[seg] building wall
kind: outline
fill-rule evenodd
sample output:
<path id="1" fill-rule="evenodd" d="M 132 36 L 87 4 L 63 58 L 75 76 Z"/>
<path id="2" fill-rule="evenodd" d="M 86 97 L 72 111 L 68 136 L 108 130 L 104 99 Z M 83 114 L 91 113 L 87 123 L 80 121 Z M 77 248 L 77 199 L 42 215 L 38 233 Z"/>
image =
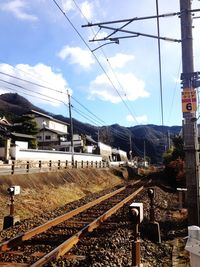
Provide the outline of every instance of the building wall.
<path id="1" fill-rule="evenodd" d="M 44 151 L 40 150 L 27 149 L 20 149 L 20 148 L 16 146 L 17 147 L 13 147 L 10 149 L 11 157 L 16 160 L 56 160 L 67 161 L 65 160 L 71 161 L 72 159 L 72 154 L 69 152 L 54 151 L 48 150 Z M 97 162 L 102 161 L 102 157 L 99 155 L 95 155 L 79 153 L 74 153 L 74 161 L 99 161 Z"/>
<path id="2" fill-rule="evenodd" d="M 124 161 L 128 160 L 127 155 L 127 153 L 126 152 L 122 150 L 118 150 L 121 160 Z"/>
<path id="3" fill-rule="evenodd" d="M 46 122 L 46 127 L 52 130 L 63 132 L 63 134 L 67 134 L 68 132 L 68 130 L 67 125 L 57 122 L 56 122 L 44 117 L 35 117 L 35 121 L 37 122 L 38 126 L 40 129 L 44 128 L 43 123 L 44 122 Z"/>
<path id="4" fill-rule="evenodd" d="M 49 142 L 47 143 L 54 142 L 58 142 L 59 140 L 59 136 L 57 134 L 46 130 L 46 131 L 44 130 L 37 134 L 37 140 L 40 144 L 40 142 L 46 142 L 44 143 Z"/>
<path id="5" fill-rule="evenodd" d="M 101 155 L 103 160 L 108 161 L 110 161 L 112 157 L 112 148 L 109 146 L 100 142 L 98 142 L 98 145 L 100 152 Z"/>
<path id="6" fill-rule="evenodd" d="M 50 120 L 49 123 L 49 128 L 53 130 L 59 131 L 64 133 L 67 134 L 67 125 L 66 125 L 53 121 Z"/>

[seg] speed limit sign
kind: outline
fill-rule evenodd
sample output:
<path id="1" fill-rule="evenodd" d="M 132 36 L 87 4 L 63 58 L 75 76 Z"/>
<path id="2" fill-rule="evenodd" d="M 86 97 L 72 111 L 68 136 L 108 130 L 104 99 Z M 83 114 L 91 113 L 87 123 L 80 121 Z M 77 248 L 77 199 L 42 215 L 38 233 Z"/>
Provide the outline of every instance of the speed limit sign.
<path id="1" fill-rule="evenodd" d="M 187 88 L 189 89 L 184 89 L 182 92 L 182 112 L 195 112 L 197 108 L 196 101 L 197 103 L 196 98 L 196 91 L 195 89 L 191 89 Z"/>

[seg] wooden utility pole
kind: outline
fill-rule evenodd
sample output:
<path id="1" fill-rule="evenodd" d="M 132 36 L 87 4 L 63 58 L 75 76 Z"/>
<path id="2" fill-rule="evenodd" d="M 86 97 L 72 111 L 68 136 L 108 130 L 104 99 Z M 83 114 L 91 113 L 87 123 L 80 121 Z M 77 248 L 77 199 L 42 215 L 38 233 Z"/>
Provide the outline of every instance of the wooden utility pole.
<path id="1" fill-rule="evenodd" d="M 192 29 L 191 6 L 191 0 L 180 0 L 180 10 L 181 28 L 182 50 L 182 72 L 181 77 L 183 90 L 182 94 L 183 116 L 184 119 L 183 124 L 183 136 L 184 140 L 185 160 L 186 179 L 187 193 L 188 222 L 189 225 L 196 225 L 200 226 L 200 222 L 199 220 L 200 214 L 199 210 L 200 206 L 199 187 L 199 165 L 198 142 L 198 134 L 196 114 L 195 100 L 194 94 L 196 94 L 195 89 L 195 82 L 197 73 L 194 72 L 193 59 L 193 50 Z M 186 99 L 189 94 L 188 100 Z M 187 104 L 184 102 L 188 101 Z"/>
<path id="2" fill-rule="evenodd" d="M 70 131 L 71 135 L 70 133 L 71 137 L 71 145 L 72 161 L 72 168 L 74 165 L 74 149 L 73 134 L 73 123 L 71 111 L 71 100 L 69 92 L 68 93 L 68 99 L 69 111 L 70 123 L 70 127 L 71 133 Z"/>

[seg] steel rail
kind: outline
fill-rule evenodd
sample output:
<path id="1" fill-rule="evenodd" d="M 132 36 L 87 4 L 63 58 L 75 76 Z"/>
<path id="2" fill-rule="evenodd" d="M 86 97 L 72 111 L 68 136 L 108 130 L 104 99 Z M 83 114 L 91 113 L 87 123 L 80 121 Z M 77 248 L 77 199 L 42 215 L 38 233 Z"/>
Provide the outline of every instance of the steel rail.
<path id="1" fill-rule="evenodd" d="M 108 219 L 108 218 L 118 210 L 125 204 L 128 202 L 145 188 L 142 185 L 140 188 L 114 206 L 96 219 L 86 226 L 81 230 L 71 237 L 43 257 L 36 262 L 29 266 L 32 267 L 40 267 L 52 260 L 57 259 L 67 253 L 73 246 L 79 242 L 81 238 L 85 236 L 88 233 L 99 227 L 101 223 Z"/>
<path id="2" fill-rule="evenodd" d="M 0 261 L 0 266 L 3 267 L 28 267 L 29 265 L 25 263 L 12 263 L 8 262 L 2 263 Z"/>
<path id="3" fill-rule="evenodd" d="M 124 190 L 125 190 L 126 187 L 121 187 L 121 188 L 103 196 L 78 208 L 58 217 L 47 222 L 24 233 L 20 234 L 13 238 L 0 244 L 0 252 L 4 252 L 10 250 L 10 249 L 15 247 L 21 243 L 26 240 L 28 240 L 34 236 L 46 231 L 47 230 L 54 226 L 59 224 L 67 220 L 84 211 L 115 195 L 119 193 Z"/>

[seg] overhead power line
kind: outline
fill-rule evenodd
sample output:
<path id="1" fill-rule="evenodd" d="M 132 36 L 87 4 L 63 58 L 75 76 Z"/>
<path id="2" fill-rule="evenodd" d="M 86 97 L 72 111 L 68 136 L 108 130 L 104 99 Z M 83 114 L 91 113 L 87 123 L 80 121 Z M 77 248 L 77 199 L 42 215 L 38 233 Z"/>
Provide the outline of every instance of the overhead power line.
<path id="1" fill-rule="evenodd" d="M 97 116 L 86 107 L 81 103 L 80 104 L 80 100 L 79 102 L 75 97 L 71 96 L 71 98 L 81 106 L 93 116 L 101 123 L 105 123 L 106 125 L 105 121 L 104 121 Z"/>
<path id="2" fill-rule="evenodd" d="M 30 84 L 34 85 L 50 90 L 61 93 L 65 94 L 64 93 L 67 95 L 68 94 L 62 91 L 56 90 L 56 89 L 45 86 L 38 83 L 33 82 L 25 79 L 20 78 L 16 76 L 8 74 L 4 72 L 0 71 L 0 74 L 16 79 L 21 81 L 26 82 Z"/>
<path id="3" fill-rule="evenodd" d="M 97 47 L 97 48 L 92 50 L 93 53 L 96 50 L 100 48 L 101 51 L 113 74 L 117 82 L 124 93 L 124 96 L 128 102 L 127 94 L 124 88 L 118 78 L 114 70 L 113 69 L 111 64 L 103 49 L 101 47 Z M 137 120 L 135 116 L 132 111 L 133 108 L 132 107 L 130 108 L 126 102 L 123 103 L 127 106 L 126 107 L 130 113 L 133 118 L 134 118 L 135 122 L 139 124 L 137 121 Z M 78 4 L 77 4 L 75 0 L 73 0 L 74 3 L 77 8 L 88 24 L 89 24 L 89 22 L 87 18 L 86 18 Z M 92 30 L 93 34 L 97 35 L 98 33 L 95 34 L 93 28 Z M 127 25 L 131 22 L 129 22 L 125 25 Z M 121 99 L 122 101 L 122 98 Z"/>
<path id="4" fill-rule="evenodd" d="M 163 105 L 163 94 L 162 77 L 162 70 L 161 57 L 161 53 L 160 36 L 160 32 L 159 15 L 159 11 L 158 0 L 156 0 L 156 6 L 157 22 L 157 32 L 158 40 L 157 38 L 158 46 L 158 53 L 159 69 L 159 76 L 160 92 L 160 100 L 161 112 L 161 116 L 162 126 L 164 126 L 164 122 Z"/>
<path id="5" fill-rule="evenodd" d="M 59 4 L 58 4 L 56 0 L 52 0 L 60 11 L 64 16 L 67 20 L 78 35 L 89 50 L 93 55 L 95 59 L 105 75 L 115 91 L 128 111 L 130 112 L 134 119 L 134 114 L 133 116 L 132 112 L 123 98 L 119 92 L 119 91 L 114 84 L 111 79 L 102 65 L 96 55 L 95 55 L 90 47 L 84 39 L 80 33 L 73 24 L 66 14 L 62 9 Z"/>
<path id="6" fill-rule="evenodd" d="M 11 75 L 7 73 L 0 71 L 0 74 L 7 76 L 11 78 L 16 79 L 20 81 L 26 82 L 30 84 L 32 84 L 36 86 L 44 88 L 48 90 L 49 90 L 63 94 L 66 94 L 67 96 L 67 92 L 65 92 L 52 88 L 53 87 L 44 86 L 38 83 L 33 82 L 26 79 L 23 79 L 13 75 Z M 95 118 L 100 121 L 97 123 L 105 123 L 105 122 L 91 111 L 77 100 L 75 97 L 72 97 L 75 102 L 76 102 L 89 113 Z M 28 89 L 23 86 L 19 85 L 15 83 L 12 83 L 10 82 L 11 85 L 16 86 L 20 88 L 26 90 L 24 89 L 31 91 L 32 93 L 32 90 Z M 7 81 L 2 79 L 2 81 L 7 82 L 9 81 Z M 11 88 L 7 87 L 7 89 L 11 90 Z M 62 101 L 59 102 L 63 102 L 61 103 L 66 104 Z M 57 101 L 60 101 L 56 99 L 54 99 Z M 12 65 L 13 69 L 15 68 Z M 45 99 L 43 98 L 43 100 L 47 100 Z M 50 101 L 48 102 L 52 102 L 52 103 L 54 102 Z M 37 93 L 39 94 L 41 94 L 42 93 Z M 43 96 L 45 96 L 44 93 Z M 46 97 L 48 97 L 47 94 Z M 34 92 L 36 93 L 38 92 Z M 94 120 L 95 122 L 95 119 Z"/>
<path id="7" fill-rule="evenodd" d="M 19 88 L 25 90 L 32 92 L 33 92 L 31 89 L 28 89 L 21 85 L 19 85 L 15 83 L 11 82 L 1 79 L 0 80 L 0 81 L 8 84 Z M 65 102 L 61 100 L 54 98 L 50 96 L 48 96 L 39 92 L 34 92 L 35 93 L 39 95 L 44 96 L 50 99 L 53 99 L 54 100 L 62 103 L 65 104 Z"/>

